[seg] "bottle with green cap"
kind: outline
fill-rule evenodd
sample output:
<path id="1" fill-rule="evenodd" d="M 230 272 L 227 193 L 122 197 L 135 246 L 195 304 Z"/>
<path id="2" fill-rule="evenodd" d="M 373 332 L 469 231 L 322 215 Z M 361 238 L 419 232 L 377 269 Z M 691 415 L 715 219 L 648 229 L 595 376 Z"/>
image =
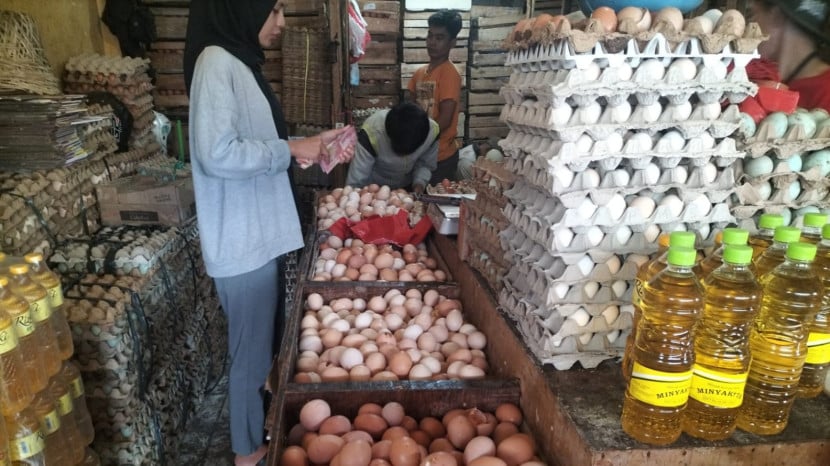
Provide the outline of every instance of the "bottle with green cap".
<path id="1" fill-rule="evenodd" d="M 632 329 L 627 338 L 622 360 L 622 372 L 624 380 L 629 381 L 633 362 L 631 358 L 631 352 L 636 336 L 636 331 L 640 316 L 640 291 L 645 283 L 666 267 L 667 263 L 667 252 L 670 247 L 681 247 L 694 248 L 696 237 L 694 233 L 683 231 L 677 231 L 669 234 L 665 233 L 658 236 L 658 251 L 652 260 L 645 263 L 639 268 L 632 293 L 632 301 L 634 309 Z"/>
<path id="2" fill-rule="evenodd" d="M 800 242 L 790 243 L 787 249 L 785 261 L 759 280 L 763 290 L 760 308 L 750 331 L 750 349 L 752 357 L 749 374 L 745 388 L 743 404 L 739 411 L 737 425 L 741 430 L 760 435 L 770 435 L 780 433 L 786 426 L 796 394 L 799 381 L 807 354 L 807 343 L 810 325 L 819 309 L 823 287 L 811 267 L 816 253 L 816 245 Z"/>
<path id="3" fill-rule="evenodd" d="M 694 331 L 694 349 L 695 357 L 689 402 L 682 416 L 682 430 L 691 436 L 708 440 L 721 440 L 730 437 L 735 429 L 738 411 L 741 406 L 750 363 L 749 330 L 760 306 L 761 288 L 749 268 L 752 257 L 752 248 L 745 245 L 727 244 L 722 253 L 723 263 L 704 278 L 702 283 L 704 299 L 703 311 Z"/>
<path id="4" fill-rule="evenodd" d="M 819 310 L 810 326 L 807 344 L 807 354 L 798 389 L 798 396 L 802 398 L 812 398 L 817 396 L 821 393 L 830 365 L 830 224 L 825 224 L 822 229 L 822 240 L 817 246 L 817 253 L 812 266 L 813 270 L 824 287 L 821 303 Z"/>
<path id="5" fill-rule="evenodd" d="M 748 243 L 753 249 L 753 261 L 762 254 L 773 242 L 774 230 L 779 226 L 784 226 L 784 218 L 779 214 L 774 214 L 768 213 L 760 216 L 757 232 L 749 237 Z"/>
<path id="6" fill-rule="evenodd" d="M 722 265 L 722 261 L 724 250 L 727 245 L 746 245 L 749 235 L 748 231 L 740 228 L 725 228 L 721 233 L 721 246 L 716 249 L 708 256 L 695 265 L 693 270 L 698 278 L 701 282 L 713 271 Z"/>
<path id="7" fill-rule="evenodd" d="M 786 251 L 790 243 L 799 242 L 801 233 L 799 228 L 786 226 L 780 226 L 775 229 L 773 238 L 773 242 L 761 255 L 754 259 L 751 268 L 758 280 L 785 260 Z"/>
<path id="8" fill-rule="evenodd" d="M 812 212 L 807 214 L 803 217 L 802 228 L 802 240 L 814 244 L 818 244 L 822 239 L 822 229 L 828 222 L 828 216 L 824 214 Z"/>
<path id="9" fill-rule="evenodd" d="M 633 366 L 624 399 L 621 421 L 623 430 L 636 440 L 653 445 L 665 445 L 674 442 L 681 435 L 681 415 L 688 401 L 694 361 L 692 342 L 694 326 L 703 308 L 703 297 L 701 288 L 692 270 L 697 254 L 693 248 L 670 247 L 667 256 L 667 266 L 642 286 L 640 298 L 641 315 L 637 329 L 637 334 L 632 352 Z"/>

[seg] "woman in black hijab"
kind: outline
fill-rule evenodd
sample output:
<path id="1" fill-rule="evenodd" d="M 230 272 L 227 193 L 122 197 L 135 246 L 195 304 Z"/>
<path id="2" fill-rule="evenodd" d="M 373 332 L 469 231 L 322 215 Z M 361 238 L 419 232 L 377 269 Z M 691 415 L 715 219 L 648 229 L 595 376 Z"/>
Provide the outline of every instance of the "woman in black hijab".
<path id="1" fill-rule="evenodd" d="M 284 27 L 283 0 L 193 0 L 191 4 L 184 62 L 186 82 L 190 98 L 190 149 L 201 247 L 208 274 L 214 279 L 218 296 L 228 320 L 228 344 L 230 357 L 229 386 L 231 437 L 236 466 L 253 466 L 265 456 L 262 389 L 272 362 L 272 349 L 276 340 L 275 327 L 284 281 L 279 265 L 283 255 L 304 246 L 289 176 L 292 160 L 314 162 L 326 155 L 326 148 L 344 129 L 324 132 L 317 136 L 288 141 L 285 122 L 280 106 L 261 70 L 264 59 L 263 47 L 272 47 Z"/>

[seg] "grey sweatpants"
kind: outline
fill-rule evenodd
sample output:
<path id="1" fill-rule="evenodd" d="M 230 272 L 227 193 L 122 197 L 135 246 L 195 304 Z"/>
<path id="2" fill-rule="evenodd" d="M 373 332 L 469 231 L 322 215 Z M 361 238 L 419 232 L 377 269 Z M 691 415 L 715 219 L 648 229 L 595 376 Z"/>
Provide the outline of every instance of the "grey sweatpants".
<path id="1" fill-rule="evenodd" d="M 239 455 L 250 455 L 264 442 L 264 422 L 263 389 L 272 361 L 277 311 L 284 308 L 277 302 L 282 296 L 280 290 L 283 285 L 277 258 L 258 269 L 238 276 L 214 278 L 219 298 L 228 320 L 228 346 L 230 362 L 229 379 L 229 400 L 231 443 L 233 452 Z"/>

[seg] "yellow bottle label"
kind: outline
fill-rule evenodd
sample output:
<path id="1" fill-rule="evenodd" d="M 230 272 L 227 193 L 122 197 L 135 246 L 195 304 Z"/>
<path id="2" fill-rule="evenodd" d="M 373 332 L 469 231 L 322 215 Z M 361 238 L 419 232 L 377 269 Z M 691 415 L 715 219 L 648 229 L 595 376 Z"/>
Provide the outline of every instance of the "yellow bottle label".
<path id="1" fill-rule="evenodd" d="M 38 323 L 46 320 L 50 318 L 51 314 L 51 308 L 49 304 L 48 294 L 47 296 L 41 299 L 30 304 L 30 312 L 34 321 Z"/>
<path id="2" fill-rule="evenodd" d="M 44 439 L 42 434 L 39 430 L 24 437 L 16 439 L 12 439 L 9 443 L 10 453 L 12 461 L 22 461 L 37 455 L 43 451 L 44 447 Z"/>
<path id="3" fill-rule="evenodd" d="M 819 365 L 830 363 L 830 334 L 826 333 L 812 332 L 809 335 L 807 343 L 807 354 L 805 363 Z"/>
<path id="4" fill-rule="evenodd" d="M 73 402 L 70 391 L 65 394 L 58 399 L 58 412 L 61 416 L 65 416 L 73 411 Z"/>
<path id="5" fill-rule="evenodd" d="M 62 305 L 64 301 L 61 285 L 58 285 L 48 289 L 48 294 L 49 302 L 52 308 L 55 309 Z"/>
<path id="6" fill-rule="evenodd" d="M 50 435 L 55 432 L 60 428 L 60 417 L 57 410 L 53 410 L 45 415 L 41 421 L 41 424 L 44 435 Z"/>
<path id="7" fill-rule="evenodd" d="M 683 406 L 688 400 L 693 370 L 674 373 L 657 371 L 645 367 L 635 361 L 628 389 L 631 396 L 638 400 L 653 406 L 672 408 Z"/>
<path id="8" fill-rule="evenodd" d="M 79 376 L 70 382 L 70 391 L 72 395 L 72 398 L 76 399 L 84 395 L 84 387 L 83 382 L 81 376 Z"/>
<path id="9" fill-rule="evenodd" d="M 9 352 L 13 350 L 17 347 L 18 343 L 18 339 L 13 327 L 14 326 L 10 325 L 4 329 L 0 330 L 0 354 L 4 354 Z"/>
<path id="10" fill-rule="evenodd" d="M 748 371 L 741 374 L 735 374 L 712 370 L 695 364 L 693 370 L 690 397 L 704 404 L 718 408 L 736 408 L 741 406 L 743 399 L 744 389 L 748 376 Z"/>
<path id="11" fill-rule="evenodd" d="M 22 338 L 27 336 L 33 333 L 35 329 L 34 322 L 30 313 L 28 311 L 24 313 L 19 315 L 14 318 L 15 324 L 15 330 L 18 338 Z"/>

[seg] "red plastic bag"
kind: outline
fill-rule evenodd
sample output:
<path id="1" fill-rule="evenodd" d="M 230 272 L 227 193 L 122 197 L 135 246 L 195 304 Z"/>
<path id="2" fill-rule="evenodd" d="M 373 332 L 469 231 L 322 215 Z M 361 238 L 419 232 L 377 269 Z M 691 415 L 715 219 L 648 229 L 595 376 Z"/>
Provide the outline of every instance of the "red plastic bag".
<path id="1" fill-rule="evenodd" d="M 429 232 L 432 228 L 432 224 L 428 217 L 424 217 L 413 227 L 409 227 L 408 214 L 405 210 L 400 210 L 396 215 L 388 216 L 373 216 L 358 222 L 352 222 L 346 218 L 341 218 L 330 227 L 329 231 L 342 239 L 356 237 L 364 242 L 378 245 L 387 244 L 394 244 L 400 246 L 407 244 L 419 244 L 424 241 Z"/>

